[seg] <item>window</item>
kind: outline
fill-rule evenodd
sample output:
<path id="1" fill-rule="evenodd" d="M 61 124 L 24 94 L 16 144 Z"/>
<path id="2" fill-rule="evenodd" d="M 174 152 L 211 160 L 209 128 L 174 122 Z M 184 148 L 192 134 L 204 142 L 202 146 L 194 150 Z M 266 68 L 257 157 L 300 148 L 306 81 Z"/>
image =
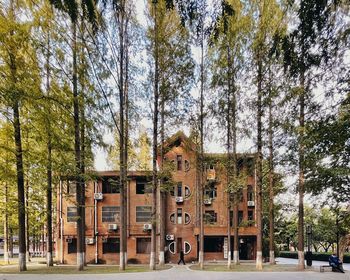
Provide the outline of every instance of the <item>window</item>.
<path id="1" fill-rule="evenodd" d="M 225 237 L 204 237 L 204 252 L 223 252 L 224 238 Z"/>
<path id="2" fill-rule="evenodd" d="M 107 238 L 106 242 L 103 242 L 103 254 L 110 253 L 119 253 L 120 251 L 120 239 L 118 238 Z"/>
<path id="3" fill-rule="evenodd" d="M 151 206 L 136 206 L 136 222 L 144 222 L 146 223 L 150 221 L 151 219 Z"/>
<path id="4" fill-rule="evenodd" d="M 185 198 L 189 198 L 191 194 L 190 188 L 187 186 L 185 186 Z"/>
<path id="5" fill-rule="evenodd" d="M 238 192 L 238 197 L 240 202 L 243 202 L 243 189 L 240 189 Z"/>
<path id="6" fill-rule="evenodd" d="M 77 207 L 73 206 L 75 207 L 67 207 L 67 222 L 76 222 L 78 218 Z"/>
<path id="7" fill-rule="evenodd" d="M 233 211 L 230 211 L 230 227 L 233 227 Z"/>
<path id="8" fill-rule="evenodd" d="M 243 220 L 243 211 L 238 211 L 238 224 L 241 224 Z"/>
<path id="9" fill-rule="evenodd" d="M 248 210 L 248 221 L 254 221 L 254 211 L 252 210 Z"/>
<path id="10" fill-rule="evenodd" d="M 170 189 L 170 194 L 171 196 L 175 196 L 175 188 L 173 185 Z"/>
<path id="11" fill-rule="evenodd" d="M 217 197 L 217 187 L 215 185 L 212 185 L 208 186 L 208 187 L 204 189 L 204 195 L 206 198 L 210 198 L 213 199 Z"/>
<path id="12" fill-rule="evenodd" d="M 204 218 L 204 222 L 207 224 L 213 224 L 217 222 L 217 213 L 214 212 L 216 211 L 210 210 L 209 211 L 205 211 Z"/>
<path id="13" fill-rule="evenodd" d="M 71 238 L 69 239 L 70 241 L 68 243 L 68 254 L 77 253 L 77 239 L 75 238 Z"/>
<path id="14" fill-rule="evenodd" d="M 137 238 L 136 241 L 137 242 L 136 251 L 137 254 L 150 254 L 151 248 L 151 238 Z"/>
<path id="15" fill-rule="evenodd" d="M 187 213 L 185 213 L 185 223 L 186 225 L 190 223 L 191 219 L 189 214 Z"/>
<path id="16" fill-rule="evenodd" d="M 182 197 L 182 182 L 178 182 L 177 185 L 177 195 L 178 197 Z"/>
<path id="17" fill-rule="evenodd" d="M 190 164 L 188 160 L 185 160 L 184 162 L 185 168 L 185 170 L 187 173 L 190 169 Z"/>
<path id="18" fill-rule="evenodd" d="M 170 243 L 168 247 L 171 254 L 175 254 L 176 242 L 174 241 Z"/>
<path id="19" fill-rule="evenodd" d="M 177 155 L 177 169 L 178 171 L 182 171 L 182 155 Z"/>
<path id="20" fill-rule="evenodd" d="M 109 193 L 120 193 L 119 177 L 103 177 L 102 180 L 102 192 L 106 194 Z"/>
<path id="21" fill-rule="evenodd" d="M 254 201 L 254 194 L 253 187 L 250 185 L 248 185 L 247 190 L 247 201 Z"/>
<path id="22" fill-rule="evenodd" d="M 76 182 L 72 181 L 67 181 L 67 193 L 70 194 L 76 194 Z"/>
<path id="23" fill-rule="evenodd" d="M 191 251 L 191 246 L 189 242 L 185 241 L 184 244 L 184 254 L 189 254 Z"/>
<path id="24" fill-rule="evenodd" d="M 182 224 L 182 208 L 178 208 L 177 211 L 177 224 Z"/>
<path id="25" fill-rule="evenodd" d="M 111 222 L 111 223 L 115 222 L 115 223 L 119 222 L 120 208 L 119 206 L 106 206 L 102 207 L 102 222 Z"/>
<path id="26" fill-rule="evenodd" d="M 172 213 L 170 216 L 170 220 L 172 224 L 176 224 L 175 215 L 175 213 Z"/>
<path id="27" fill-rule="evenodd" d="M 148 185 L 147 187 L 147 182 L 144 180 L 139 180 L 139 178 L 136 182 L 136 194 L 140 194 L 151 193 L 152 191 L 152 190 Z"/>

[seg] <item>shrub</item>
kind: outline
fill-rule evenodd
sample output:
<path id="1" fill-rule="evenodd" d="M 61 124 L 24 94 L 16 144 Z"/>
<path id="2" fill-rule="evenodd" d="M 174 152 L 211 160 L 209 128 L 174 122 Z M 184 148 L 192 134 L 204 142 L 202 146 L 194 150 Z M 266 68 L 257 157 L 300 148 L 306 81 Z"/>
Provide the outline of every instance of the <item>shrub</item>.
<path id="1" fill-rule="evenodd" d="M 323 261 L 328 261 L 329 257 L 331 254 L 330 252 L 326 253 L 327 252 L 313 252 L 312 255 L 312 260 Z M 286 258 L 290 258 L 297 259 L 298 257 L 298 253 L 294 251 L 281 251 L 279 254 L 280 257 Z M 343 263 L 350 263 L 350 254 L 348 253 L 344 255 Z"/>

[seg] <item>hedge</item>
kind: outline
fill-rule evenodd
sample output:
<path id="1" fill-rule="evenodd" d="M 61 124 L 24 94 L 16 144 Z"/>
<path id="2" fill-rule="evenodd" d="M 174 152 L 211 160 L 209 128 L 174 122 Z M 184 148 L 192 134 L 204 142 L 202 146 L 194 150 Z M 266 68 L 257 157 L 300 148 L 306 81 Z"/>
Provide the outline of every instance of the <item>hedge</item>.
<path id="1" fill-rule="evenodd" d="M 330 255 L 331 255 L 330 251 L 329 253 L 323 252 L 313 252 L 312 255 L 312 260 L 323 261 L 327 261 L 327 263 Z M 288 258 L 298 259 L 298 253 L 294 251 L 280 251 L 279 253 L 279 257 Z M 343 262 L 346 263 L 350 263 L 350 253 L 345 253 L 344 256 Z"/>

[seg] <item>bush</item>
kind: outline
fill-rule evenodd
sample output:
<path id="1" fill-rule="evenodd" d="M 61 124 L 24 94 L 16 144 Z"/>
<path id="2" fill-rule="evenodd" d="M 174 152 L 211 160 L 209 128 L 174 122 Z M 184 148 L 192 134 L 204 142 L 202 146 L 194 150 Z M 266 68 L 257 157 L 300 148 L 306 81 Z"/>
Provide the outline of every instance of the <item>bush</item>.
<path id="1" fill-rule="evenodd" d="M 332 253 L 320 252 L 313 252 L 312 255 L 312 260 L 323 261 L 328 261 L 329 257 L 331 254 Z M 298 253 L 294 251 L 281 251 L 279 254 L 280 257 L 287 258 L 297 259 L 298 257 Z M 344 255 L 343 263 L 350 263 L 350 254 L 348 253 Z"/>

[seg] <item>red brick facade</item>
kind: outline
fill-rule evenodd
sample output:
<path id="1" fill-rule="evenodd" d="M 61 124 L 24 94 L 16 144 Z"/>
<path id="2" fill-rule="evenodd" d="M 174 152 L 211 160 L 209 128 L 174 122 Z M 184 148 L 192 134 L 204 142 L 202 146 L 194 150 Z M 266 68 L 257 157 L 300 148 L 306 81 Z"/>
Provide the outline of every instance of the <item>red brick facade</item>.
<path id="1" fill-rule="evenodd" d="M 185 261 L 198 260 L 198 245 L 197 241 L 199 232 L 198 215 L 198 206 L 196 192 L 196 159 L 193 145 L 183 133 L 178 133 L 168 140 L 165 160 L 169 162 L 174 161 L 174 170 L 172 174 L 174 185 L 174 192 L 167 193 L 165 206 L 166 224 L 166 262 L 178 262 L 180 249 L 185 251 Z M 119 230 L 110 229 L 107 227 L 119 227 L 117 212 L 108 212 L 112 207 L 119 206 L 119 193 L 103 193 L 104 192 L 114 192 L 108 188 L 111 181 L 105 178 L 115 177 L 117 180 L 118 172 L 110 171 L 97 173 L 99 179 L 95 181 L 89 181 L 86 185 L 86 236 L 87 240 L 86 249 L 86 263 L 94 263 L 119 264 L 118 242 Z M 227 229 L 227 206 L 225 169 L 222 162 L 224 155 L 212 154 L 206 154 L 208 160 L 207 169 L 208 178 L 215 173 L 211 184 L 212 190 L 205 193 L 205 198 L 213 197 L 204 207 L 203 211 L 207 213 L 204 233 L 205 237 L 205 248 L 204 255 L 206 260 L 221 260 L 226 257 L 225 248 Z M 150 238 L 150 232 L 144 229 L 144 224 L 147 224 L 147 208 L 140 208 L 140 206 L 151 206 L 151 195 L 147 193 L 142 194 L 142 184 L 149 176 L 150 172 L 130 171 L 128 175 L 127 206 L 127 257 L 129 262 L 136 263 L 149 263 L 149 247 L 145 238 Z M 239 205 L 240 226 L 239 230 L 240 248 L 240 259 L 255 259 L 257 229 L 254 222 L 255 214 L 255 202 L 254 157 L 250 155 L 239 155 L 240 171 L 247 171 L 246 184 L 243 189 L 241 201 Z M 75 207 L 75 201 L 74 191 L 67 180 L 62 180 L 59 187 L 57 204 L 58 226 L 56 242 L 57 254 L 59 260 L 64 263 L 76 264 L 75 243 L 76 231 L 74 219 L 74 213 L 68 213 L 68 207 Z M 102 199 L 94 197 L 94 193 L 102 193 Z M 158 247 L 159 245 L 159 231 L 158 233 Z M 107 183 L 103 186 L 102 180 Z"/>

